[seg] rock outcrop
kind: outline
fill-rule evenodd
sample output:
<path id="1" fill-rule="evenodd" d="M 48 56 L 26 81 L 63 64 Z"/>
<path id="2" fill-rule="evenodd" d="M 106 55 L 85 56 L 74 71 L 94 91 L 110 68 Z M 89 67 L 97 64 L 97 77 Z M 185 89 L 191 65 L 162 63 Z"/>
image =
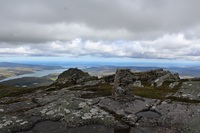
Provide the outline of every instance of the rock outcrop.
<path id="1" fill-rule="evenodd" d="M 192 100 L 200 100 L 200 81 L 189 81 L 182 83 L 182 84 L 180 88 L 173 96 L 176 97 L 180 98 L 184 98 Z"/>
<path id="2" fill-rule="evenodd" d="M 133 95 L 131 95 L 130 91 L 133 87 L 132 73 L 130 69 L 117 69 L 115 76 L 113 87 L 112 93 L 112 97 L 116 100 L 122 101 L 126 101 L 132 99 L 133 97 Z"/>
<path id="3" fill-rule="evenodd" d="M 87 85 L 91 83 L 91 84 L 95 84 L 91 81 L 96 80 L 98 80 L 98 77 L 92 76 L 90 76 L 87 72 L 83 72 L 83 71 L 77 68 L 71 68 L 67 70 L 60 74 L 57 79 L 50 87 L 51 88 L 60 88 L 67 87 L 75 85 L 84 85 L 85 82 Z M 96 84 L 99 81 L 95 81 Z"/>
<path id="4" fill-rule="evenodd" d="M 180 80 L 179 75 L 177 74 L 173 74 L 168 71 L 159 71 L 160 76 L 156 78 L 156 79 L 152 81 L 152 84 L 156 86 L 157 87 L 161 86 L 164 82 L 164 81 L 168 81 L 166 80 L 171 81 L 176 81 Z"/>
<path id="5" fill-rule="evenodd" d="M 147 82 L 152 84 L 152 86 L 156 86 L 157 87 L 162 86 L 162 84 L 166 81 L 179 81 L 180 79 L 179 75 L 177 74 L 172 74 L 171 72 L 167 71 L 166 71 L 161 68 L 162 69 L 157 69 L 144 72 L 136 73 L 133 74 L 133 80 L 136 81 L 138 80 L 141 81 Z"/>
<path id="6" fill-rule="evenodd" d="M 115 75 L 116 74 L 114 74 L 110 75 L 102 76 L 101 79 L 108 83 L 114 83 Z"/>
<path id="7" fill-rule="evenodd" d="M 171 72 L 163 70 L 164 69 L 154 69 L 156 70 L 152 70 L 144 72 L 134 73 L 133 79 L 135 80 L 139 80 L 148 82 L 152 82 L 152 83 L 158 80 L 162 81 L 169 80 L 175 80 L 175 81 L 180 79 L 178 74 L 172 74 Z"/>
<path id="8" fill-rule="evenodd" d="M 138 87 L 144 87 L 143 82 L 145 82 L 152 85 L 153 86 L 157 87 L 162 86 L 165 81 L 176 82 L 178 82 L 180 79 L 179 74 L 177 73 L 174 74 L 168 71 L 164 70 L 161 68 L 159 69 L 158 69 L 142 72 L 129 72 L 131 73 L 129 79 L 131 79 L 133 84 L 133 86 Z M 110 83 L 114 83 L 115 78 L 115 74 L 111 75 L 101 77 L 101 79 L 105 81 L 106 82 Z M 174 84 L 174 86 L 173 87 L 171 85 L 172 88 L 177 85 L 178 84 Z"/>
<path id="9" fill-rule="evenodd" d="M 77 84 L 76 83 L 81 81 L 78 80 L 84 79 L 82 80 L 87 79 L 91 77 L 87 72 L 83 72 L 83 71 L 77 68 L 72 68 L 68 69 L 67 71 L 65 71 L 59 75 L 57 80 L 55 81 L 58 82 L 62 82 L 67 83 L 65 82 Z"/>

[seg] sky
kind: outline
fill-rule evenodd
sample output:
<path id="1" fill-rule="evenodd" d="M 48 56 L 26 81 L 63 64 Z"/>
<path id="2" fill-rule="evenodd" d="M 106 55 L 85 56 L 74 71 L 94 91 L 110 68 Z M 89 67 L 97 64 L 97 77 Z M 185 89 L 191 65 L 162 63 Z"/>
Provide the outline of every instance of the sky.
<path id="1" fill-rule="evenodd" d="M 105 60 L 111 61 L 114 59 L 120 61 L 125 60 L 166 60 L 200 62 L 200 4 L 200 0 L 0 0 L 0 61 L 11 60 L 29 60 L 33 59 L 40 60 L 56 59 L 63 60 L 72 60 L 76 59 L 81 60 Z"/>

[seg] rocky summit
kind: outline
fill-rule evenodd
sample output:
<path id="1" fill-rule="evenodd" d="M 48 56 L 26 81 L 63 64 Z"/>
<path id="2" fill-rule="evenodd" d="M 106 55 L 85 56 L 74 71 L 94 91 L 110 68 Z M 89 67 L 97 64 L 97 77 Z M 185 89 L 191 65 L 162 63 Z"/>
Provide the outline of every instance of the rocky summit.
<path id="1" fill-rule="evenodd" d="M 31 91 L 22 91 L 23 89 L 17 89 L 11 93 L 7 90 L 8 95 L 0 98 L 0 133 L 31 133 L 36 132 L 43 133 L 47 132 L 56 133 L 75 133 L 79 132 L 84 133 L 96 132 L 115 133 L 167 133 L 195 133 L 200 132 L 200 90 L 199 89 L 200 79 L 180 79 L 178 74 L 173 74 L 170 72 L 162 69 L 158 69 L 144 72 L 133 72 L 129 69 L 118 69 L 114 75 L 110 75 L 99 78 L 91 75 L 76 68 L 71 68 L 59 75 L 57 80 L 51 86 L 36 88 Z"/>
<path id="2" fill-rule="evenodd" d="M 78 84 L 85 83 L 86 81 L 90 81 L 95 79 L 99 79 L 98 78 L 94 76 L 90 76 L 87 72 L 83 72 L 83 71 L 77 68 L 69 68 L 69 69 L 60 74 L 57 79 L 50 87 L 51 88 L 58 88 L 72 86 Z"/>

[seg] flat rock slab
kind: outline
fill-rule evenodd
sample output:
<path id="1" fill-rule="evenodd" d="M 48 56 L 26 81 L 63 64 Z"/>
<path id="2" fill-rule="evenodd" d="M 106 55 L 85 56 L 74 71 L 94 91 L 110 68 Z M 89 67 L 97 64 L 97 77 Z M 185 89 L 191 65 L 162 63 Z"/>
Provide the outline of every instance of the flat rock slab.
<path id="1" fill-rule="evenodd" d="M 37 133 L 35 132 L 40 133 L 95 133 L 93 132 L 98 133 L 113 133 L 113 130 L 115 129 L 99 125 L 81 126 L 83 127 L 69 128 L 65 127 L 61 122 L 45 121 L 42 122 L 38 123 L 31 129 L 32 130 L 21 132 L 16 132 L 19 133 Z"/>
<path id="2" fill-rule="evenodd" d="M 124 129 L 115 129 L 110 127 L 106 127 L 102 125 L 91 125 L 79 127 L 73 128 L 69 128 L 65 127 L 62 123 L 58 122 L 48 121 L 44 121 L 36 124 L 31 130 L 27 131 L 17 132 L 18 133 L 95 133 L 93 132 L 98 133 L 151 133 L 149 132 L 158 133 L 160 132 L 165 133 L 181 133 L 175 129 L 171 128 L 155 127 L 135 127 Z"/>

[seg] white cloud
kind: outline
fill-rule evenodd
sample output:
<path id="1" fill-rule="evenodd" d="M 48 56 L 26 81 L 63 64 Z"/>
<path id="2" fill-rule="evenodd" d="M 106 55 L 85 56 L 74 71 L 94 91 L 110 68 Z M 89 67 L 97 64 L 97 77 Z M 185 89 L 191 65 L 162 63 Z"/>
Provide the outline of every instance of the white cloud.
<path id="1" fill-rule="evenodd" d="M 95 41 L 87 40 L 85 41 L 79 38 L 75 39 L 71 41 L 58 41 L 48 42 L 43 44 L 33 45 L 32 44 L 24 46 L 17 46 L 13 48 L 13 46 L 9 48 L 0 48 L 0 55 L 9 55 L 9 54 L 13 55 L 18 54 L 34 56 L 39 56 L 37 55 L 44 56 L 77 56 L 75 57 L 87 55 L 102 57 L 120 57 L 143 58 L 151 58 L 158 59 L 156 58 L 175 59 L 182 59 L 199 60 L 200 56 L 200 40 L 189 40 L 185 38 L 184 34 L 179 33 L 177 34 L 168 34 L 151 41 L 129 41 L 125 40 L 113 41 Z"/>
<path id="2" fill-rule="evenodd" d="M 40 53 L 41 55 L 41 51 L 38 49 L 30 49 L 30 47 L 26 47 L 20 46 L 21 47 L 11 48 L 1 48 L 0 50 L 0 54 L 4 56 L 8 56 L 23 55 L 30 55 L 39 54 Z"/>

